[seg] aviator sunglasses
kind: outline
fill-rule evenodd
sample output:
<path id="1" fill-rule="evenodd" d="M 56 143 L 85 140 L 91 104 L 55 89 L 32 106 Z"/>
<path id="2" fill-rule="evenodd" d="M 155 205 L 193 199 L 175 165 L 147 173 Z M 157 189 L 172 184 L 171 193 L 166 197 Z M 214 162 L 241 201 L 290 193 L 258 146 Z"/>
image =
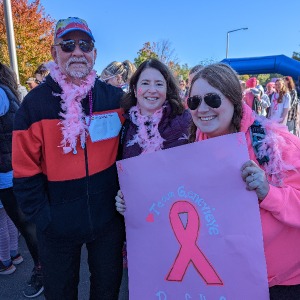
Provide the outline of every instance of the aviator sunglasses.
<path id="1" fill-rule="evenodd" d="M 197 95 L 190 97 L 188 97 L 187 102 L 187 104 L 190 110 L 196 110 L 201 103 L 202 102 L 202 98 L 204 100 L 206 104 L 212 108 L 219 108 L 221 105 L 221 97 L 217 94 L 213 93 L 209 93 L 205 95 L 204 94 L 203 98 L 201 96 Z"/>
<path id="2" fill-rule="evenodd" d="M 74 51 L 76 47 L 76 43 L 78 43 L 80 50 L 84 52 L 85 53 L 91 52 L 94 48 L 94 43 L 93 41 L 79 40 L 78 41 L 74 40 L 70 39 L 72 40 L 64 40 L 58 43 L 59 44 L 55 44 L 52 46 L 61 46 L 62 51 L 69 53 L 73 52 Z"/>

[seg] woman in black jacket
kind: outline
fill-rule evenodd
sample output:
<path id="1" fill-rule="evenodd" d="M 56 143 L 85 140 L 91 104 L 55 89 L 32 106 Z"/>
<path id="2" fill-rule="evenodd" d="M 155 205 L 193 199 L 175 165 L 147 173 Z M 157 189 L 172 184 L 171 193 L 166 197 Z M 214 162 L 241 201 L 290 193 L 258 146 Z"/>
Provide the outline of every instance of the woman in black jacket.
<path id="1" fill-rule="evenodd" d="M 23 292 L 25 297 L 34 297 L 43 292 L 43 288 L 41 268 L 39 261 L 37 241 L 36 233 L 34 224 L 26 220 L 25 216 L 22 212 L 17 202 L 13 192 L 13 185 L 12 180 L 13 176 L 12 163 L 12 133 L 15 114 L 19 107 L 18 90 L 18 86 L 15 74 L 11 69 L 0 62 L 0 89 L 5 92 L 2 94 L 5 95 L 1 102 L 7 101 L 7 108 L 3 111 L 3 115 L 0 116 L 0 198 L 7 214 L 24 237 L 28 248 L 34 262 L 34 267 L 29 284 Z M 17 259 L 13 257 L 12 260 Z"/>

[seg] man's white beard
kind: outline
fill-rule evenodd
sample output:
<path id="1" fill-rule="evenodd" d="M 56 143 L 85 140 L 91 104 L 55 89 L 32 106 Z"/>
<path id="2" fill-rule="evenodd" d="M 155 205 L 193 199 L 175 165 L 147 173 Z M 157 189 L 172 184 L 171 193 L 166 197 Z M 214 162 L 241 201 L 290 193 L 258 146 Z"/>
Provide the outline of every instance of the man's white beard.
<path id="1" fill-rule="evenodd" d="M 93 64 L 89 63 L 85 57 L 78 58 L 74 57 L 71 57 L 67 62 L 65 66 L 65 70 L 62 70 L 61 65 L 60 59 L 58 56 L 58 64 L 63 74 L 64 73 L 66 72 L 66 76 L 67 75 L 75 79 L 80 79 L 84 78 L 89 74 L 93 67 Z M 72 70 L 70 67 L 70 65 L 74 62 L 78 62 L 86 64 L 86 67 L 84 67 L 80 70 Z"/>

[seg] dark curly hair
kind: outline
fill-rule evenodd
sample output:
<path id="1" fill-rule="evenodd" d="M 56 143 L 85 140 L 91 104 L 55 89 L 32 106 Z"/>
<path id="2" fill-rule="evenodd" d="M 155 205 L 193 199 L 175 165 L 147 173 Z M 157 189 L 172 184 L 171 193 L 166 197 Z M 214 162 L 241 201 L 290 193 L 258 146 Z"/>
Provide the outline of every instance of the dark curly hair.
<path id="1" fill-rule="evenodd" d="M 15 73 L 11 68 L 0 62 L 0 83 L 8 87 L 11 91 L 16 97 L 19 100 L 18 86 L 16 74 Z"/>
<path id="2" fill-rule="evenodd" d="M 172 110 L 172 116 L 178 115 L 183 113 L 184 107 L 181 101 L 179 94 L 179 88 L 177 84 L 176 80 L 170 70 L 165 64 L 160 61 L 156 59 L 150 59 L 145 61 L 141 64 L 133 75 L 130 80 L 129 87 L 129 93 L 125 94 L 121 102 L 121 106 L 127 113 L 131 107 L 137 105 L 137 99 L 135 95 L 135 90 L 140 76 L 143 71 L 148 68 L 152 68 L 158 70 L 163 76 L 166 81 L 167 89 L 166 96 L 166 100 L 170 103 Z"/>
<path id="3" fill-rule="evenodd" d="M 240 126 L 243 112 L 242 107 L 242 92 L 239 80 L 235 71 L 228 65 L 221 63 L 217 63 L 206 66 L 199 70 L 191 82 L 191 86 L 189 92 L 190 93 L 196 80 L 200 78 L 205 80 L 213 87 L 217 89 L 232 103 L 234 107 L 234 111 L 232 119 L 232 124 L 237 132 L 241 131 L 240 130 Z M 193 122 L 190 128 L 189 142 L 194 142 L 196 138 L 196 133 L 197 127 Z"/>

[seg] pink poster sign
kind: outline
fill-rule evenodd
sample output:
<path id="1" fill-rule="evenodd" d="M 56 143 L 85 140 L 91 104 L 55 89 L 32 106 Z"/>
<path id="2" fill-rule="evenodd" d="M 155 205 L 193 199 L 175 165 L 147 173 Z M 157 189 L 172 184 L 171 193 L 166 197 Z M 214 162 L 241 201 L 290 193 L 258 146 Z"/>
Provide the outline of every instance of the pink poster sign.
<path id="1" fill-rule="evenodd" d="M 240 167 L 249 159 L 244 133 L 233 134 L 119 161 L 117 164 L 121 188 L 125 199 L 127 208 L 125 216 L 127 243 L 130 299 L 135 300 L 182 300 L 190 299 L 207 300 L 269 300 L 266 266 L 263 248 L 262 232 L 257 198 L 255 193 L 247 191 L 241 177 Z"/>

